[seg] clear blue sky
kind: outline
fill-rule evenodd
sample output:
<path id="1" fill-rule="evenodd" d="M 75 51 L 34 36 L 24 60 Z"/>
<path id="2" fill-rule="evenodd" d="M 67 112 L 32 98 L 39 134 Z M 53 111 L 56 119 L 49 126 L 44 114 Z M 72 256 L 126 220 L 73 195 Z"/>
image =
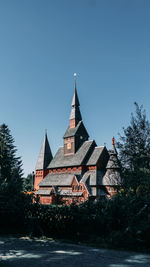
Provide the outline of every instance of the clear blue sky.
<path id="1" fill-rule="evenodd" d="M 129 125 L 130 115 L 134 110 L 134 101 L 142 104 L 146 110 L 148 118 L 150 119 L 150 0 L 139 0 L 48 0 L 0 0 L 0 123 L 5 122 L 9 127 L 15 139 L 15 143 L 18 149 L 18 153 L 22 158 L 25 175 L 34 170 L 46 128 L 53 155 L 63 143 L 62 137 L 68 125 L 74 86 L 73 72 L 79 73 L 77 86 L 83 120 L 91 139 L 95 139 L 98 145 L 108 144 L 106 148 L 110 148 L 112 135 L 118 138 L 118 132 L 121 132 L 122 127 Z"/>

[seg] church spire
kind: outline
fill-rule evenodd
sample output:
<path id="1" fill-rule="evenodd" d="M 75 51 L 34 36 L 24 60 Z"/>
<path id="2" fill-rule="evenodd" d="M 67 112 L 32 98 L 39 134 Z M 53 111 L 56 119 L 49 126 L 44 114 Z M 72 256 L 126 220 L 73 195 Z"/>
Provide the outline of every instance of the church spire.
<path id="1" fill-rule="evenodd" d="M 47 136 L 47 132 L 45 129 L 45 135 L 42 146 L 40 152 L 37 162 L 36 166 L 36 170 L 45 170 L 52 159 L 53 158 L 50 147 Z"/>
<path id="2" fill-rule="evenodd" d="M 76 106 L 77 107 L 81 106 L 80 105 L 77 93 L 76 85 L 76 81 L 75 79 L 74 89 L 74 93 L 72 101 L 72 107 Z"/>
<path id="3" fill-rule="evenodd" d="M 79 100 L 76 87 L 76 80 L 75 78 L 74 93 L 72 101 L 72 108 L 70 116 L 70 128 L 75 128 L 77 126 L 78 122 L 82 120 L 82 117 L 80 111 L 80 107 L 79 109 L 80 105 Z"/>

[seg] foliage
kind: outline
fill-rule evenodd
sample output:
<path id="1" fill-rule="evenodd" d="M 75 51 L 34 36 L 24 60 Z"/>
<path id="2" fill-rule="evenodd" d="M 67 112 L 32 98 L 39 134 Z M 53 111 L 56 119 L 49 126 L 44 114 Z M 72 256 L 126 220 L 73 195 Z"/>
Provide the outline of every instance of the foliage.
<path id="1" fill-rule="evenodd" d="M 42 205 L 38 203 L 33 204 L 28 211 L 28 226 L 30 226 L 28 233 L 35 235 L 42 235 L 60 238 L 70 239 L 74 241 L 79 241 L 88 242 L 93 239 L 95 244 L 101 245 L 103 240 L 103 245 L 107 244 L 109 247 L 114 247 L 135 249 L 148 247 L 149 249 L 149 245 L 150 219 L 150 195 L 141 197 L 136 195 L 133 196 L 120 193 L 110 200 L 105 199 L 95 202 L 88 201 L 80 205 L 63 206 L 49 205 Z"/>
<path id="2" fill-rule="evenodd" d="M 1 125 L 0 126 L 0 182 L 1 186 L 8 186 L 10 190 L 14 192 L 15 193 L 16 191 L 20 191 L 22 187 L 22 179 L 21 181 L 22 173 L 22 167 L 21 169 L 22 163 L 22 162 L 19 156 L 18 158 L 16 155 L 17 150 L 14 144 L 14 140 L 7 125 L 3 124 Z"/>
<path id="3" fill-rule="evenodd" d="M 120 160 L 123 168 L 124 184 L 124 188 L 129 191 L 133 191 L 135 193 L 138 187 L 147 187 L 147 191 L 150 192 L 150 182 L 149 184 L 150 176 L 150 123 L 146 117 L 146 113 L 142 106 L 140 107 L 136 102 L 135 104 L 136 110 L 135 115 L 131 113 L 131 119 L 130 124 L 127 128 L 123 128 L 124 136 L 118 135 L 120 136 L 120 140 L 117 144 L 119 151 Z"/>
<path id="4" fill-rule="evenodd" d="M 0 127 L 0 215 L 1 221 L 0 219 L 0 224 L 4 226 L 5 228 L 12 229 L 12 227 L 16 227 L 16 229 L 18 225 L 23 225 L 23 221 L 25 216 L 26 207 L 30 201 L 31 204 L 31 197 L 25 195 L 22 191 L 22 163 L 21 158 L 16 156 L 17 150 L 14 144 L 14 140 L 7 125 L 3 124 Z"/>
<path id="5" fill-rule="evenodd" d="M 145 111 L 141 105 L 141 107 L 135 102 L 136 111 L 135 115 L 131 114 L 131 119 L 130 124 L 127 128 L 123 128 L 124 133 L 124 137 L 120 135 L 120 141 L 122 142 L 118 142 L 118 144 L 119 152 L 122 164 L 124 167 L 134 171 L 137 169 L 149 169 L 150 167 L 150 124 L 146 117 L 146 115 Z"/>
<path id="6" fill-rule="evenodd" d="M 0 188 L 0 219 L 1 217 L 0 224 L 0 233 L 17 233 L 24 232 L 25 228 L 25 225 L 28 212 L 31 207 L 33 203 L 32 199 L 32 195 L 28 195 L 23 193 L 24 192 L 19 192 L 16 194 L 11 194 L 10 189 L 7 185 L 6 187 Z"/>

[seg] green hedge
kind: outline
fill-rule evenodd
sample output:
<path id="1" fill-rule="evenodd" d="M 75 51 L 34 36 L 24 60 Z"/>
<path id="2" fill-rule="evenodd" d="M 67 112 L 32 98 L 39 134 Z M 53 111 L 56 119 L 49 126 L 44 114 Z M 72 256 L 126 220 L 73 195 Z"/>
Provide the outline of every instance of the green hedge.
<path id="1" fill-rule="evenodd" d="M 9 204 L 11 208 L 11 212 L 5 213 L 5 216 L 0 213 L 1 219 L 0 226 L 9 226 L 9 232 L 13 231 L 14 227 L 19 234 L 21 232 L 33 236 L 42 236 L 40 235 L 82 241 L 93 240 L 93 243 L 99 243 L 103 242 L 113 247 L 119 247 L 135 249 L 140 248 L 149 248 L 150 246 L 149 239 L 150 241 L 150 195 L 143 196 L 118 194 L 117 196 L 110 200 L 102 200 L 95 203 L 90 201 L 78 206 L 72 205 L 71 206 L 43 205 L 36 203 L 33 204 L 31 198 L 28 196 L 22 195 L 15 201 L 20 201 L 18 202 L 10 201 Z"/>
<path id="2" fill-rule="evenodd" d="M 46 206 L 38 204 L 34 204 L 30 212 L 34 221 L 34 231 L 31 231 L 33 235 L 39 233 L 48 236 L 76 239 L 79 240 L 87 240 L 93 237 L 95 241 L 101 239 L 113 246 L 120 247 L 120 246 L 128 248 L 147 247 L 149 248 L 150 228 L 150 196 L 143 197 L 131 196 L 126 196 L 119 194 L 111 200 L 102 200 L 96 203 L 91 202 L 87 202 L 79 206 Z"/>

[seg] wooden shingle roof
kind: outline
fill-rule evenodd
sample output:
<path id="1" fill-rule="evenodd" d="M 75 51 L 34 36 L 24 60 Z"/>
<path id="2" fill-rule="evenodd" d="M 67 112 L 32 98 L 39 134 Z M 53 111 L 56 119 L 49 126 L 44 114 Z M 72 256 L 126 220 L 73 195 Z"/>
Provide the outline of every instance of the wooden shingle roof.
<path id="1" fill-rule="evenodd" d="M 46 169 L 48 165 L 52 159 L 53 158 L 50 147 L 47 136 L 47 134 L 45 134 L 44 140 L 40 151 L 38 159 L 36 164 L 36 168 L 34 169 L 39 170 L 41 170 Z"/>
<path id="2" fill-rule="evenodd" d="M 57 173 L 53 174 L 49 173 L 40 183 L 39 185 L 40 187 L 45 186 L 70 186 L 72 182 L 74 176 L 75 176 L 74 174 L 66 173 L 60 173 L 62 174 Z"/>
<path id="3" fill-rule="evenodd" d="M 102 146 L 100 147 L 95 147 L 93 152 L 90 157 L 86 165 L 88 166 L 92 165 L 96 165 L 102 153 L 105 148 L 106 147 Z"/>
<path id="4" fill-rule="evenodd" d="M 78 150 L 75 154 L 67 156 L 64 155 L 64 147 L 60 147 L 53 159 L 48 166 L 48 169 L 55 168 L 69 167 L 74 166 L 78 166 L 85 165 L 88 158 L 91 154 L 92 153 L 94 148 L 96 145 L 95 141 L 93 140 L 89 140 L 91 141 L 85 141 Z"/>

